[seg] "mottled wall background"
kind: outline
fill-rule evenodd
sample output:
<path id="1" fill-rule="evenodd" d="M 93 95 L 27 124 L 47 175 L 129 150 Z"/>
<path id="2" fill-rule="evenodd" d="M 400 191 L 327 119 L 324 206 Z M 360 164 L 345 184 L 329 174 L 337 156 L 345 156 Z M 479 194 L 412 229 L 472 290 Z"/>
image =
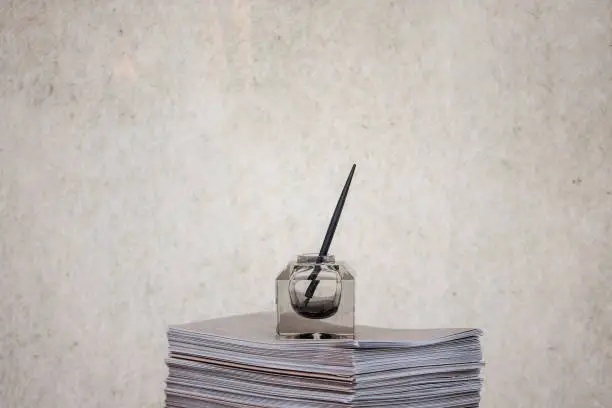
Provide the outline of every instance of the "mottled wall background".
<path id="1" fill-rule="evenodd" d="M 358 268 L 358 322 L 399 327 L 474 326 L 485 328 L 486 381 L 483 407 L 612 407 L 612 1 L 266 1 L 5 1 L 0 2 L 0 390 L 2 407 L 157 407 L 162 406 L 166 324 L 273 308 L 273 278 L 295 253 L 316 250 L 351 162 L 359 166 L 332 251 Z"/>

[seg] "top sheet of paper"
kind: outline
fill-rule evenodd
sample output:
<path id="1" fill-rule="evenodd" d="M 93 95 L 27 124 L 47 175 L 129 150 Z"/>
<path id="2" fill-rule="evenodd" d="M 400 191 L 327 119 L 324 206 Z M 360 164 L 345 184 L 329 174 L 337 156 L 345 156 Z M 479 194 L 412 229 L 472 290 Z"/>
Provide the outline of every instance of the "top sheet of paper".
<path id="1" fill-rule="evenodd" d="M 251 314 L 231 316 L 172 326 L 171 329 L 184 330 L 200 333 L 205 335 L 250 342 L 270 344 L 297 343 L 320 343 L 344 345 L 353 345 L 359 347 L 365 347 L 383 344 L 391 346 L 415 346 L 431 344 L 473 336 L 479 336 L 483 333 L 479 329 L 459 328 L 421 329 L 398 329 L 382 328 L 360 325 L 356 326 L 355 340 L 340 339 L 336 340 L 278 339 L 275 332 L 275 313 L 260 312 Z"/>

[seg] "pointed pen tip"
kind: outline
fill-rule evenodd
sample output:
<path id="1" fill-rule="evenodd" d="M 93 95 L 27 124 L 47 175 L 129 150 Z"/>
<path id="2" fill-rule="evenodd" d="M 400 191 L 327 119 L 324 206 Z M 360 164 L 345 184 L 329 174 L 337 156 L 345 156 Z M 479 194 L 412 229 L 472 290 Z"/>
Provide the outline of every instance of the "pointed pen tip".
<path id="1" fill-rule="evenodd" d="M 353 162 L 351 169 L 347 178 L 347 182 L 350 182 L 350 179 L 351 181 L 356 168 L 356 164 L 354 163 Z"/>

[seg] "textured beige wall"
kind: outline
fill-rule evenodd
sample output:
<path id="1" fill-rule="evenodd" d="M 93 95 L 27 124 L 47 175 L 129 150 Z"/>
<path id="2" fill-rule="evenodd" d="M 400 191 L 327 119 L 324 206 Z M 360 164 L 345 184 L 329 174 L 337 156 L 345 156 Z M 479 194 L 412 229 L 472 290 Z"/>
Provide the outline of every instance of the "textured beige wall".
<path id="1" fill-rule="evenodd" d="M 332 251 L 358 269 L 358 320 L 362 323 L 409 327 L 474 326 L 485 328 L 486 384 L 483 396 L 484 407 L 612 407 L 612 3 L 608 1 L 481 1 L 477 2 L 375 1 L 5 1 L 0 2 L 0 390 L 2 407 L 157 407 L 162 405 L 166 324 L 272 308 L 274 275 L 295 253 L 316 250 L 351 162 L 359 164 L 352 190 Z"/>

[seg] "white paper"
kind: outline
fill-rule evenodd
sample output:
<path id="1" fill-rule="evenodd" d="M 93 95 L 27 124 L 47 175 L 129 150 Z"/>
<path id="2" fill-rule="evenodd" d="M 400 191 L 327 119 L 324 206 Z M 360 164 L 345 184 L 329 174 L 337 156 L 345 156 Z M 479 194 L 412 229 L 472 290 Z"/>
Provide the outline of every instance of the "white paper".
<path id="1" fill-rule="evenodd" d="M 173 326 L 168 331 L 169 351 L 166 407 L 187 408 L 207 406 L 218 407 L 380 407 L 408 406 L 424 408 L 471 407 L 478 406 L 482 381 L 479 375 L 483 364 L 479 337 L 483 333 L 477 329 L 451 329 L 405 330 L 357 326 L 355 339 L 314 340 L 310 339 L 279 339 L 275 334 L 275 317 L 273 313 L 254 313 Z"/>

